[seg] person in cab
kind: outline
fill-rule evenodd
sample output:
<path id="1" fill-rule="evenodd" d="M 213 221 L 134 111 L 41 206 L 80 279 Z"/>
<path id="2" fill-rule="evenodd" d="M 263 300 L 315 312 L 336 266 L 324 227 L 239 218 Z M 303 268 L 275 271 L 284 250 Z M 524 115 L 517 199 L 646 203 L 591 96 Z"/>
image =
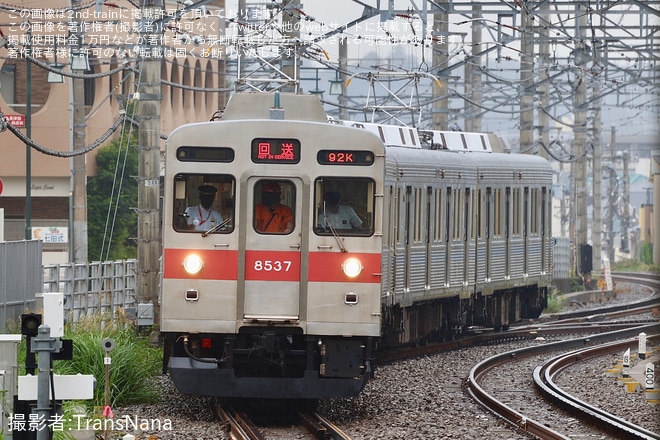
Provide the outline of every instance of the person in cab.
<path id="1" fill-rule="evenodd" d="M 261 194 L 261 203 L 257 204 L 255 208 L 255 227 L 258 232 L 265 233 L 290 233 L 293 229 L 294 222 L 294 217 L 290 207 L 281 203 L 281 190 L 280 185 L 276 182 L 267 182 L 263 184 Z"/>
<path id="2" fill-rule="evenodd" d="M 333 191 L 329 191 L 324 194 L 323 211 L 319 217 L 320 227 L 331 227 L 337 230 L 358 229 L 362 226 L 362 221 L 351 206 L 340 203 L 341 197 L 339 192 Z"/>
<path id="3" fill-rule="evenodd" d="M 191 206 L 186 209 L 185 214 L 187 221 L 188 229 L 203 232 L 208 230 L 223 222 L 223 218 L 221 214 L 212 207 L 217 190 L 216 186 L 208 185 L 200 185 L 198 189 L 199 193 L 199 204 L 195 206 Z"/>

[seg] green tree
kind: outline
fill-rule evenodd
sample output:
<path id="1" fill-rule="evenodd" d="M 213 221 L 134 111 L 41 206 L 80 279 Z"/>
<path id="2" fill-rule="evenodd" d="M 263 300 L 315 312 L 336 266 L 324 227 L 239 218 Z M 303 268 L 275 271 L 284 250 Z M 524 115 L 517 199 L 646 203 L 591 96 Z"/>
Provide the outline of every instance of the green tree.
<path id="1" fill-rule="evenodd" d="M 640 261 L 645 264 L 652 265 L 653 263 L 653 244 L 649 242 L 643 241 L 641 246 L 640 257 Z"/>
<path id="2" fill-rule="evenodd" d="M 88 200 L 88 239 L 89 245 L 88 252 L 90 261 L 101 261 L 133 258 L 137 257 L 137 245 L 131 238 L 137 236 L 137 215 L 133 209 L 137 206 L 138 185 L 134 177 L 138 175 L 138 153 L 136 147 L 135 136 L 113 141 L 108 145 L 100 148 L 96 157 L 97 167 L 97 175 L 89 179 L 87 186 Z"/>

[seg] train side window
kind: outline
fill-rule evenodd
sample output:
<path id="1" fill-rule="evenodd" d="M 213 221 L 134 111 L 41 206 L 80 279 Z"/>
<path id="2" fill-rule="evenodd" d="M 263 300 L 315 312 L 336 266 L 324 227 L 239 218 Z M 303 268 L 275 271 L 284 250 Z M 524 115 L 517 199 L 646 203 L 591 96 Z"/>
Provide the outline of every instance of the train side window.
<path id="1" fill-rule="evenodd" d="M 522 231 L 521 230 L 522 223 L 521 206 L 521 192 L 520 188 L 513 188 L 512 211 L 513 209 L 512 218 L 512 226 L 511 230 L 513 236 L 520 236 Z"/>
<path id="2" fill-rule="evenodd" d="M 549 192 L 546 187 L 542 187 L 541 190 L 541 203 L 540 201 L 541 209 L 540 220 L 541 224 L 540 229 L 542 236 L 550 235 L 550 231 L 548 227 L 551 222 L 546 220 L 546 216 L 548 212 L 552 212 L 551 205 L 551 197 L 548 198 Z"/>
<path id="3" fill-rule="evenodd" d="M 444 236 L 446 244 L 450 241 L 450 230 L 451 218 L 452 218 L 451 214 L 452 210 L 451 211 L 452 195 L 452 188 L 447 186 L 446 191 L 447 195 L 445 205 L 445 228 Z"/>
<path id="4" fill-rule="evenodd" d="M 501 238 L 503 234 L 503 211 L 502 188 L 495 188 L 494 192 L 493 205 L 493 236 L 497 238 Z"/>
<path id="5" fill-rule="evenodd" d="M 531 188 L 530 213 L 530 233 L 534 235 L 539 235 L 539 211 L 543 212 L 544 208 L 543 203 L 545 202 L 540 197 L 538 188 Z"/>
<path id="6" fill-rule="evenodd" d="M 473 226 L 472 239 L 481 239 L 483 236 L 484 212 L 482 202 L 482 191 L 483 190 L 479 189 L 473 192 L 474 201 L 473 202 Z"/>
<path id="7" fill-rule="evenodd" d="M 463 240 L 466 241 L 473 239 L 470 235 L 471 228 L 470 227 L 471 212 L 470 207 L 471 201 L 470 189 L 466 187 L 465 191 L 463 216 L 464 224 L 464 233 Z"/>
<path id="8" fill-rule="evenodd" d="M 510 238 L 511 224 L 511 188 L 506 186 L 505 190 L 504 213 L 504 238 Z"/>
<path id="9" fill-rule="evenodd" d="M 491 238 L 492 223 L 493 219 L 492 214 L 492 190 L 491 186 L 486 188 L 485 211 L 485 220 L 484 224 L 485 228 L 485 236 L 487 240 Z"/>
<path id="10" fill-rule="evenodd" d="M 314 192 L 314 204 L 315 208 L 314 219 L 314 230 L 319 235 L 353 235 L 368 236 L 373 234 L 374 226 L 375 194 L 375 183 L 372 179 L 366 178 L 323 177 L 316 180 Z"/>
<path id="11" fill-rule="evenodd" d="M 463 226 L 462 222 L 463 208 L 464 210 L 463 201 L 463 192 L 459 189 L 454 192 L 453 207 L 454 218 L 453 221 L 453 226 L 452 241 L 458 241 L 462 239 Z"/>
<path id="12" fill-rule="evenodd" d="M 235 179 L 232 175 L 184 174 L 179 174 L 174 177 L 173 228 L 178 232 L 194 232 L 229 233 L 233 231 L 234 223 Z"/>
<path id="13" fill-rule="evenodd" d="M 434 205 L 435 209 L 435 215 L 432 217 L 435 219 L 434 232 L 434 242 L 438 242 L 442 241 L 443 237 L 442 235 L 443 231 L 443 200 L 442 195 L 443 193 L 441 188 L 435 188 L 435 201 Z"/>

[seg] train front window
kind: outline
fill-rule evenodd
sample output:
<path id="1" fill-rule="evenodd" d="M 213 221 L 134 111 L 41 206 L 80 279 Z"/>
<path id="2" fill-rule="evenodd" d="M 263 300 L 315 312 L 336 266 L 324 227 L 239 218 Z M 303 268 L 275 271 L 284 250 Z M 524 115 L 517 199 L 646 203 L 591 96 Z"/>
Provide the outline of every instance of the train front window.
<path id="1" fill-rule="evenodd" d="M 374 222 L 374 192 L 375 184 L 373 180 L 366 178 L 325 177 L 318 179 L 315 183 L 315 232 L 319 235 L 359 235 L 368 236 L 373 234 Z"/>
<path id="2" fill-rule="evenodd" d="M 286 180 L 264 179 L 257 182 L 254 187 L 254 198 L 255 202 L 254 211 L 254 229 L 261 234 L 288 234 L 292 232 L 295 226 L 295 185 L 290 181 Z"/>
<path id="3" fill-rule="evenodd" d="M 177 174 L 174 179 L 174 193 L 173 226 L 176 231 L 207 234 L 212 233 L 229 233 L 233 231 L 234 223 L 235 179 L 231 175 L 185 174 Z"/>

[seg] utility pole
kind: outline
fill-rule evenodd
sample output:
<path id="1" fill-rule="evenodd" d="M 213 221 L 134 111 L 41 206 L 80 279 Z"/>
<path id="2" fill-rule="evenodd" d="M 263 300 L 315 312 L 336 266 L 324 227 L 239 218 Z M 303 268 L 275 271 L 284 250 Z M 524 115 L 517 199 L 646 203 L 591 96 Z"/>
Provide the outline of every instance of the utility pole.
<path id="1" fill-rule="evenodd" d="M 26 184 L 25 231 L 25 240 L 32 240 L 31 225 L 31 146 L 26 143 Z M 26 58 L 26 113 L 25 117 L 26 131 L 26 136 L 31 139 L 32 115 L 32 108 L 31 69 L 31 61 Z M 31 45 L 32 37 L 30 32 L 28 29 L 28 43 L 27 47 L 32 57 Z"/>
<path id="2" fill-rule="evenodd" d="M 588 257 L 582 255 L 588 240 L 587 231 L 588 227 L 587 206 L 586 167 L 587 169 L 586 148 L 586 79 L 582 69 L 586 61 L 584 40 L 586 35 L 587 18 L 579 4 L 576 11 L 578 18 L 576 25 L 576 43 L 573 60 L 579 69 L 575 69 L 574 86 L 574 154 L 577 159 L 575 163 L 576 207 L 576 230 L 575 243 L 578 247 L 577 258 L 579 272 L 586 276 L 589 270 L 582 273 L 582 262 Z"/>
<path id="3" fill-rule="evenodd" d="M 138 112 L 139 132 L 138 139 L 139 161 L 138 192 L 138 297 L 140 301 L 153 303 L 155 312 L 155 322 L 159 321 L 158 298 L 160 257 L 161 253 L 160 186 L 160 145 L 161 115 L 161 75 L 163 24 L 158 21 L 163 15 L 163 0 L 142 0 L 142 20 L 140 32 L 143 41 L 140 79 L 138 87 Z"/>
<path id="4" fill-rule="evenodd" d="M 87 179 L 86 166 L 86 155 L 76 155 L 71 158 L 71 225 L 72 229 L 70 249 L 70 260 L 75 263 L 86 263 L 88 259 L 87 195 L 86 188 Z M 71 77 L 70 90 L 71 112 L 71 138 L 70 143 L 72 151 L 83 149 L 86 141 L 86 128 L 85 119 L 86 115 L 84 103 L 84 78 Z M 82 51 L 82 41 L 83 35 L 81 27 L 81 22 L 74 18 L 72 36 L 72 41 L 76 48 L 72 50 L 71 72 L 76 73 L 85 73 L 88 66 L 87 54 Z M 69 5 L 72 9 L 79 0 L 70 0 Z"/>
<path id="5" fill-rule="evenodd" d="M 653 189 L 653 202 L 654 210 L 652 218 L 654 234 L 653 235 L 653 265 L 660 265 L 660 152 L 655 151 L 651 153 Z"/>
<path id="6" fill-rule="evenodd" d="M 601 206 L 602 196 L 602 131 L 601 108 L 601 84 L 599 78 L 595 78 L 592 93 L 595 109 L 593 117 L 592 139 L 593 141 L 593 193 L 592 197 L 593 201 L 592 215 L 593 267 L 595 271 L 599 272 L 601 268 L 602 234 Z"/>
<path id="7" fill-rule="evenodd" d="M 539 57 L 540 61 L 539 70 L 539 82 L 537 89 L 540 96 L 540 106 L 547 109 L 549 106 L 549 80 L 548 76 L 549 56 L 549 32 L 547 27 L 542 24 L 537 22 L 535 31 L 539 38 Z M 550 119 L 546 112 L 538 111 L 538 125 L 541 131 L 540 136 L 542 144 L 546 148 L 539 148 L 538 154 L 542 157 L 549 158 L 549 152 L 545 149 L 550 147 Z M 543 2 L 540 6 L 540 12 L 543 16 L 547 16 L 549 8 L 548 2 Z"/>
<path id="8" fill-rule="evenodd" d="M 610 153 L 611 170 L 610 177 L 610 182 L 608 202 L 609 207 L 608 208 L 609 214 L 607 219 L 608 241 L 608 258 L 611 264 L 615 262 L 614 231 L 613 221 L 616 210 L 616 200 L 615 196 L 617 189 L 616 158 L 616 129 L 613 125 L 611 128 Z"/>
<path id="9" fill-rule="evenodd" d="M 534 23 L 529 13 L 527 8 L 521 8 L 521 20 L 523 32 L 521 38 L 520 75 L 521 90 L 520 105 L 520 152 L 532 154 L 533 141 L 534 113 L 534 70 L 535 66 L 533 57 L 534 53 L 533 28 Z"/>
<path id="10" fill-rule="evenodd" d="M 79 154 L 72 157 L 72 214 L 73 218 L 72 245 L 72 261 L 76 263 L 86 263 L 88 259 L 88 240 L 86 174 L 86 155 Z M 72 85 L 71 89 L 72 107 L 72 151 L 83 149 L 86 141 L 85 128 L 84 85 L 84 78 L 71 78 Z"/>
<path id="11" fill-rule="evenodd" d="M 347 107 L 348 103 L 345 92 L 346 92 L 346 88 L 345 83 L 347 79 L 347 74 L 345 73 L 348 69 L 348 52 L 347 39 L 340 35 L 339 48 L 338 68 L 340 69 L 339 78 L 341 80 L 342 92 L 338 97 L 339 111 L 339 118 L 342 120 L 348 120 L 349 116 Z"/>
<path id="12" fill-rule="evenodd" d="M 437 130 L 447 130 L 448 124 L 448 83 L 449 69 L 446 73 L 442 73 L 448 66 L 448 36 L 449 32 L 448 25 L 448 15 L 446 10 L 444 13 L 435 13 L 433 16 L 433 36 L 438 44 L 438 49 L 433 51 L 432 60 L 432 65 L 437 66 L 440 73 L 436 75 L 442 87 L 432 87 L 432 96 L 433 100 L 432 107 L 432 129 Z M 449 3 L 445 3 L 443 7 L 448 7 Z"/>
<path id="13" fill-rule="evenodd" d="M 473 55 L 469 61 L 465 65 L 466 72 L 465 79 L 466 89 L 469 88 L 469 92 L 466 90 L 471 102 L 465 104 L 468 116 L 465 129 L 469 132 L 481 132 L 482 119 L 480 115 L 482 111 L 479 107 L 482 101 L 483 91 L 481 72 L 481 56 L 477 55 Z M 482 18 L 482 10 L 481 5 L 473 4 L 472 9 L 472 16 L 474 20 L 471 25 L 472 35 L 473 52 L 481 50 L 482 32 L 483 25 L 479 18 Z"/>
<path id="14" fill-rule="evenodd" d="M 283 13 L 282 23 L 284 31 L 283 35 L 286 41 L 282 48 L 284 52 L 281 57 L 282 67 L 282 71 L 287 77 L 292 78 L 293 83 L 288 84 L 281 90 L 287 92 L 298 92 L 299 71 L 300 67 L 298 63 L 297 52 L 299 48 L 300 33 L 299 22 L 296 18 L 297 14 L 296 9 L 302 9 L 302 4 L 298 3 L 298 0 L 287 0 L 283 2 Z"/>
<path id="15" fill-rule="evenodd" d="M 631 221 L 630 204 L 630 178 L 629 171 L 630 153 L 626 149 L 622 154 L 623 178 L 623 195 L 622 199 L 623 209 L 621 221 L 621 252 L 627 253 L 631 253 L 630 232 Z"/>

